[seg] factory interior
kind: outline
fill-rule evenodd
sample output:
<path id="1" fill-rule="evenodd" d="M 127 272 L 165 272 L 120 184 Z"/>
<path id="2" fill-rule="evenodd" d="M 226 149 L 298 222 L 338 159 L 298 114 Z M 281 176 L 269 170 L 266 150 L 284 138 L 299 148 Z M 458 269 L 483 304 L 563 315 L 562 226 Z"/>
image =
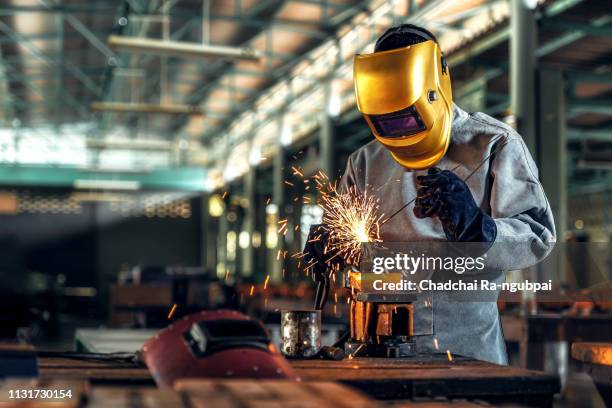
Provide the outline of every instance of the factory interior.
<path id="1" fill-rule="evenodd" d="M 0 0 L 0 407 L 456 407 L 612 407 L 612 253 L 612 2 L 601 0 Z M 320 291 L 302 251 L 310 242 L 311 226 L 322 223 L 328 197 L 346 170 L 352 153 L 376 139 L 358 106 L 354 73 L 355 55 L 373 53 L 376 40 L 390 27 L 410 23 L 427 29 L 436 36 L 452 79 L 452 102 L 467 112 L 481 112 L 518 131 L 534 162 L 554 219 L 556 247 L 543 263 L 507 273 L 505 277 L 544 276 L 553 284 L 548 292 L 502 291 L 495 301 L 509 365 L 463 356 L 460 350 L 433 337 L 435 350 L 426 357 L 401 358 L 388 351 L 386 358 L 347 353 L 341 340 L 355 331 L 354 288 L 341 271 L 333 272 L 319 312 L 312 306 Z M 285 344 L 293 317 L 316 332 L 317 350 L 293 356 Z M 433 323 L 434 331 L 469 325 L 473 316 L 464 314 L 461 321 Z M 520 191 L 507 191 L 516 203 L 524 201 Z M 419 314 L 411 305 L 391 313 Z M 413 214 L 409 203 L 398 211 Z"/>

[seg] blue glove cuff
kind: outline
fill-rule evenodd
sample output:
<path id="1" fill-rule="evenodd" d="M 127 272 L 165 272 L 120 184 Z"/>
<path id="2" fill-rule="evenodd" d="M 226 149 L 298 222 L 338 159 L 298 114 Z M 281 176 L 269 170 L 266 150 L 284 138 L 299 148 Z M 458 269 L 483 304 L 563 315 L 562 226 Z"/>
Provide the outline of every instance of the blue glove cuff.
<path id="1" fill-rule="evenodd" d="M 481 211 L 477 211 L 474 217 L 467 223 L 466 227 L 456 239 L 459 242 L 485 242 L 492 243 L 495 241 L 497 234 L 497 227 L 495 221 L 489 216 Z"/>

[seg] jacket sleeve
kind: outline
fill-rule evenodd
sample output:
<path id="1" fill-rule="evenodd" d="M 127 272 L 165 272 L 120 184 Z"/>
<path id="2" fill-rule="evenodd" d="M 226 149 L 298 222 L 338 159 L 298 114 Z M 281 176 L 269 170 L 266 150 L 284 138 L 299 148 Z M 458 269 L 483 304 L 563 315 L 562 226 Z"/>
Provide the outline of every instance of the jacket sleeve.
<path id="1" fill-rule="evenodd" d="M 503 270 L 523 269 L 533 265 L 544 259 L 551 252 L 556 240 L 554 221 L 552 211 L 538 177 L 538 170 L 523 140 L 517 135 L 510 134 L 500 141 L 504 146 L 493 147 L 498 151 L 493 155 L 490 165 L 491 185 L 490 205 L 491 215 L 497 225 L 497 235 L 493 249 L 488 254 L 488 262 Z"/>

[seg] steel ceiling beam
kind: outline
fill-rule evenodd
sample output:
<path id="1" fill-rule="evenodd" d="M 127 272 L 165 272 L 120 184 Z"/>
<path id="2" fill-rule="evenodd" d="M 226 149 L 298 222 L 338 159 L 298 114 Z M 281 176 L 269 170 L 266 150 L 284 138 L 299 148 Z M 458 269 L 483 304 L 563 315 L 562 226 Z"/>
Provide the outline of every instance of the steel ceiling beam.
<path id="1" fill-rule="evenodd" d="M 196 115 L 212 117 L 219 116 L 220 114 L 208 111 L 205 112 L 201 107 L 192 105 L 178 104 L 164 104 L 112 102 L 92 102 L 91 107 L 92 111 L 97 112 L 131 113 L 160 114 L 183 115 Z"/>
<path id="2" fill-rule="evenodd" d="M 304 56 L 297 56 L 291 60 L 286 63 L 282 67 L 274 69 L 275 75 L 279 78 L 286 74 L 299 62 L 305 59 Z M 365 8 L 366 10 L 370 1 L 362 1 L 357 4 L 352 5 L 345 10 L 354 10 L 358 11 L 354 15 L 361 11 Z M 232 117 L 229 117 L 223 124 L 209 128 L 216 133 L 219 129 L 225 129 L 228 125 L 229 121 L 231 121 Z M 246 101 L 242 103 L 245 105 L 252 104 L 261 94 L 265 89 L 259 91 Z M 240 113 L 236 109 L 232 109 L 232 111 L 236 111 L 236 113 Z M 207 139 L 207 134 L 203 136 Z M 328 39 L 333 37 L 331 34 Z"/>
<path id="3" fill-rule="evenodd" d="M 96 4 L 80 5 L 68 5 L 64 4 L 60 5 L 51 5 L 51 7 L 32 5 L 4 4 L 0 10 L 0 16 L 12 16 L 16 14 L 29 13 L 47 13 L 45 14 L 60 13 L 91 14 L 91 13 L 102 14 L 115 15 L 117 10 L 117 6 L 110 6 L 100 7 L 101 1 Z"/>
<path id="4" fill-rule="evenodd" d="M 2 96 L 2 100 L 0 101 L 2 108 L 2 112 L 0 112 L 0 116 L 7 121 L 9 118 L 14 119 L 16 116 L 15 108 L 13 104 L 15 97 L 12 95 L 7 73 L 6 68 L 3 63 L 2 49 L 0 47 L 0 96 Z"/>
<path id="5" fill-rule="evenodd" d="M 88 42 L 108 59 L 113 58 L 117 58 L 115 54 L 94 32 L 89 29 L 78 19 L 72 14 L 67 13 L 62 16 L 66 21 L 85 38 Z"/>
<path id="6" fill-rule="evenodd" d="M 52 31 L 48 32 L 29 34 L 21 34 L 24 38 L 30 41 L 53 41 L 57 39 L 57 37 L 61 35 L 61 32 L 57 31 Z M 63 33 L 66 40 L 79 39 L 83 37 L 82 33 L 76 32 Z M 0 45 L 5 44 L 16 44 L 16 42 L 11 38 L 7 36 L 0 36 Z M 105 37 L 112 33 L 110 30 L 104 30 L 102 31 L 92 31 L 93 34 L 100 37 Z"/>
<path id="7" fill-rule="evenodd" d="M 569 128 L 566 133 L 569 141 L 583 141 L 590 140 L 595 141 L 612 142 L 612 129 L 604 130 L 588 130 L 576 128 Z"/>
<path id="8" fill-rule="evenodd" d="M 232 73 L 234 67 L 229 66 L 225 63 L 221 64 L 215 64 L 213 67 L 213 76 L 215 79 L 196 90 L 186 98 L 188 103 L 200 103 L 212 88 L 219 85 L 219 81 L 226 75 Z M 242 46 L 249 46 L 259 35 L 263 34 L 272 26 L 274 18 L 278 15 L 279 11 L 284 9 L 289 2 L 289 0 L 276 1 L 278 0 L 267 1 L 265 0 L 255 6 L 250 8 L 244 15 L 248 17 L 256 16 L 261 11 L 268 7 L 276 6 L 277 10 L 276 15 L 272 16 L 267 27 L 261 27 L 261 30 L 243 43 Z M 267 42 L 266 48 L 263 52 L 268 55 L 273 51 L 270 47 L 271 43 Z M 177 121 L 174 121 L 170 126 L 171 130 L 182 125 Z M 185 125 L 184 119 L 181 124 Z"/>
<path id="9" fill-rule="evenodd" d="M 109 4 L 105 2 L 97 2 L 96 4 L 78 5 L 63 4 L 61 5 L 54 5 L 50 8 L 33 5 L 26 5 L 10 4 L 2 5 L 0 12 L 0 16 L 10 16 L 19 13 L 60 13 L 89 14 L 93 13 L 100 14 L 105 14 L 113 16 L 117 14 L 117 5 Z M 350 7 L 350 5 L 328 1 L 326 6 L 332 9 L 340 11 Z M 292 0 L 293 2 L 323 6 L 326 1 L 306 0 Z M 190 12 L 186 8 L 184 15 Z"/>
<path id="10" fill-rule="evenodd" d="M 591 36 L 599 36 L 608 37 L 612 36 L 612 27 L 605 25 L 612 21 L 612 16 L 607 16 L 596 20 L 592 23 L 588 23 L 578 22 L 560 19 L 546 19 L 542 21 L 541 26 L 545 28 L 555 29 L 556 30 L 581 32 Z"/>
<path id="11" fill-rule="evenodd" d="M 458 66 L 480 54 L 481 54 L 503 43 L 509 39 L 510 35 L 510 27 L 508 26 L 500 29 L 482 39 L 478 40 L 454 53 L 448 57 L 448 62 L 451 67 Z M 543 11 L 540 20 L 548 18 L 554 18 L 564 13 L 583 2 L 585 0 L 564 0 L 553 3 Z M 547 54 L 551 51 L 543 50 L 541 46 L 536 53 L 536 56 L 540 57 L 539 53 Z M 569 43 L 583 37 L 577 37 L 573 39 L 568 39 Z M 557 49 L 551 46 L 551 49 Z"/>
<path id="12" fill-rule="evenodd" d="M 612 100 L 599 98 L 595 99 L 578 99 L 575 98 L 568 100 L 569 113 L 572 115 L 587 113 L 593 113 L 595 114 L 612 116 Z"/>
<path id="13" fill-rule="evenodd" d="M 18 33 L 15 32 L 12 28 L 2 21 L 0 21 L 0 30 L 16 41 L 17 41 L 32 55 L 49 67 L 53 67 L 58 64 L 61 65 L 80 81 L 84 86 L 97 96 L 101 96 L 101 89 L 84 73 L 75 65 L 66 61 L 59 61 L 50 57 L 44 53 L 30 41 L 23 37 Z"/>

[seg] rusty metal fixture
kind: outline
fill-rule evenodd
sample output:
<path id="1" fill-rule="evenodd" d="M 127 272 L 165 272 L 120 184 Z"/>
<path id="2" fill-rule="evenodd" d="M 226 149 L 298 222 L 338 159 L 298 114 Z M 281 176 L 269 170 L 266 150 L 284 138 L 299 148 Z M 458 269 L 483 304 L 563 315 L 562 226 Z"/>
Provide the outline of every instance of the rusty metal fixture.
<path id="1" fill-rule="evenodd" d="M 345 353 L 353 357 L 360 356 L 383 357 L 397 358 L 402 357 L 410 357 L 416 355 L 416 342 L 414 338 L 414 308 L 413 303 L 416 299 L 416 293 L 380 293 L 370 290 L 367 276 L 354 269 L 345 273 L 344 283 L 349 299 L 350 338 L 345 344 Z"/>
<path id="2" fill-rule="evenodd" d="M 319 351 L 321 347 L 321 310 L 301 310 L 299 311 L 282 311 L 281 318 L 281 351 L 284 356 L 290 358 L 307 358 L 314 357 Z"/>

